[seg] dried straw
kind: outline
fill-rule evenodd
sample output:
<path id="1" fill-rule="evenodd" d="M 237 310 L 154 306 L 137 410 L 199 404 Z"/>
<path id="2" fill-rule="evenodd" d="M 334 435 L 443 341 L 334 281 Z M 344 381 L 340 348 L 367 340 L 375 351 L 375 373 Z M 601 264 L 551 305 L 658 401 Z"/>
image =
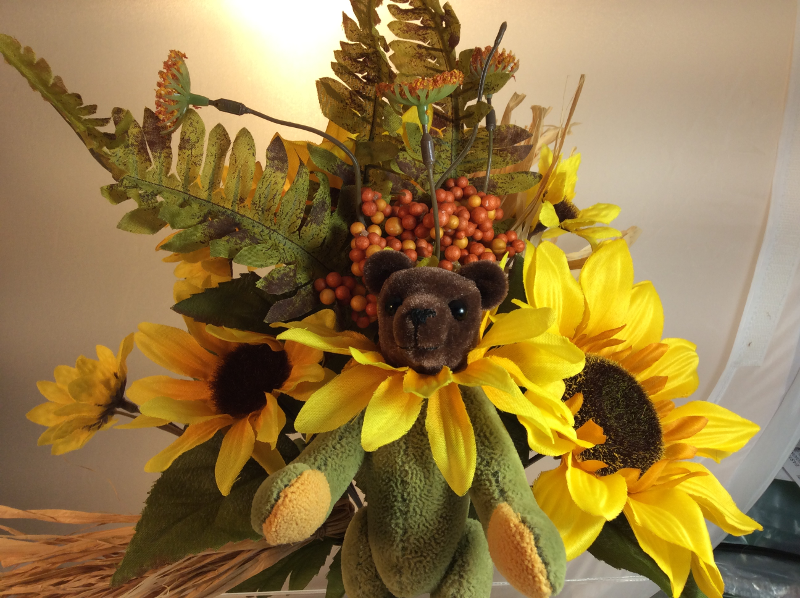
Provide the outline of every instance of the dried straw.
<path id="1" fill-rule="evenodd" d="M 337 502 L 330 517 L 311 539 L 296 544 L 270 547 L 263 541 L 242 541 L 187 557 L 178 562 L 153 569 L 143 578 L 132 580 L 116 588 L 110 588 L 111 577 L 120 563 L 134 532 L 134 526 L 129 526 L 64 535 L 29 535 L 5 526 L 0 527 L 7 535 L 0 537 L 0 563 L 7 571 L 0 573 L 0 596 L 35 596 L 43 598 L 155 598 L 169 595 L 176 598 L 203 598 L 217 596 L 253 576 L 314 539 L 343 536 L 354 512 L 353 504 L 345 498 Z M 33 519 L 44 521 L 95 526 L 123 523 L 135 523 L 140 517 L 132 516 L 59 510 L 26 511 L 0 506 L 0 519 Z"/>

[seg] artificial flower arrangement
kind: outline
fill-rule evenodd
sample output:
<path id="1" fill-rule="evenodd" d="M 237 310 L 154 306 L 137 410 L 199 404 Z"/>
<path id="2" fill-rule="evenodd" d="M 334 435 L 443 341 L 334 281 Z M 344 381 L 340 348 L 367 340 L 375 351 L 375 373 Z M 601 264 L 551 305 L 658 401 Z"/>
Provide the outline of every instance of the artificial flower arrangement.
<path id="1" fill-rule="evenodd" d="M 100 119 L 32 52 L 7 35 L 0 36 L 2 56 L 57 110 L 115 182 L 100 191 L 112 205 L 134 200 L 117 227 L 140 235 L 174 230 L 157 244 L 177 266 L 173 309 L 184 317 L 186 330 L 145 322 L 114 351 L 98 345 L 98 360 L 82 357 L 38 385 L 47 401 L 28 412 L 28 419 L 47 428 L 38 441 L 59 454 L 80 448 L 101 430 L 158 427 L 177 438 L 144 466 L 160 473 L 136 527 L 116 551 L 114 576 L 96 574 L 86 595 L 155 595 L 169 582 L 172 593 L 209 596 L 224 591 L 302 589 L 331 556 L 326 596 L 490 596 L 493 563 L 524 596 L 547 597 L 563 589 L 566 563 L 584 552 L 652 579 L 670 596 L 723 596 L 705 519 L 738 536 L 758 529 L 695 456 L 720 460 L 741 448 L 759 428 L 714 403 L 677 402 L 696 390 L 698 355 L 687 339 L 662 338 L 663 310 L 652 282 L 636 282 L 629 246 L 639 232 L 610 227 L 620 210 L 610 203 L 577 208 L 575 191 L 580 154 L 565 155 L 564 148 L 583 78 L 563 126 L 543 126 L 546 110 L 536 107 L 530 128 L 511 125 L 511 113 L 523 97 L 514 95 L 499 124 L 491 100 L 520 67 L 515 55 L 499 47 L 505 23 L 492 46 L 457 50 L 461 27 L 452 6 L 433 0 L 389 1 L 391 43 L 379 33 L 376 2 L 351 2 L 356 21 L 344 15 L 345 41 L 335 53 L 334 74 L 316 81 L 320 107 L 329 124 L 326 132 L 275 119 L 230 99 L 213 100 L 193 92 L 184 53 L 172 50 L 159 75 L 155 111 L 146 108 L 141 123 L 126 109 Z M 322 144 L 274 137 L 263 161 L 257 161 L 252 135 L 243 127 L 233 140 L 220 124 L 209 130 L 193 106 L 258 117 L 318 134 Z M 31 565 L 2 574 L 12 580 L 54 576 L 44 595 L 66 594 L 71 572 L 102 556 L 80 558 L 65 548 L 57 567 Z M 134 346 L 173 374 L 128 381 L 126 359 Z M 585 251 L 567 255 L 554 242 L 568 232 L 589 241 Z M 555 459 L 530 487 L 524 470 L 547 456 Z M 233 262 L 249 270 L 234 278 Z"/>

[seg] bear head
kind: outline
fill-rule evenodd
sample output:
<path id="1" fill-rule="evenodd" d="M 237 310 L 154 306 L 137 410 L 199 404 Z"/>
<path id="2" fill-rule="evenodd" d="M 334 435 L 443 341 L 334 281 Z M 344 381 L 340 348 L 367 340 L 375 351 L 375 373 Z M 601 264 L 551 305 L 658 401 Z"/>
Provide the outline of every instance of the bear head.
<path id="1" fill-rule="evenodd" d="M 380 350 L 386 362 L 395 367 L 407 366 L 422 374 L 432 375 L 437 373 L 446 365 L 454 372 L 466 366 L 467 353 L 477 344 L 483 311 L 497 307 L 507 295 L 508 285 L 506 275 L 496 263 L 482 260 L 465 265 L 457 273 L 434 267 L 416 267 L 406 255 L 397 251 L 380 251 L 367 258 L 363 278 L 369 292 L 378 296 L 377 306 Z"/>

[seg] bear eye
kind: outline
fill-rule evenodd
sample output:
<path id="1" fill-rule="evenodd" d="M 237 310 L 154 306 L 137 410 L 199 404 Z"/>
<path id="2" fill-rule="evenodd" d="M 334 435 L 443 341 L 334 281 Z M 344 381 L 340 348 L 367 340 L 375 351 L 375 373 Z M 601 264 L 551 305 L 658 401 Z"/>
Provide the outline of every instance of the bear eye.
<path id="1" fill-rule="evenodd" d="M 449 303 L 449 307 L 453 317 L 459 321 L 463 321 L 467 314 L 467 309 L 464 303 L 460 300 L 454 300 Z"/>
<path id="2" fill-rule="evenodd" d="M 402 298 L 395 296 L 388 298 L 385 304 L 385 313 L 389 316 L 393 316 L 402 304 Z"/>

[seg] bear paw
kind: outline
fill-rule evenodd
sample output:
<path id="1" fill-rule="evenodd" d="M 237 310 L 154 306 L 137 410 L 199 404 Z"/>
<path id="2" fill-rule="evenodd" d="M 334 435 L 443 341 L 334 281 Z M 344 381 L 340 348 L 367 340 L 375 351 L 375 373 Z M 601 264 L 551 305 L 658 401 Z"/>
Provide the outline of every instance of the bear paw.
<path id="1" fill-rule="evenodd" d="M 324 474 L 317 470 L 307 469 L 298 476 L 282 491 L 271 512 L 262 525 L 262 532 L 267 542 L 272 545 L 288 544 L 305 540 L 313 534 L 324 522 L 327 516 L 331 502 L 330 487 Z"/>
<path id="2" fill-rule="evenodd" d="M 539 554 L 533 533 L 507 503 L 501 503 L 495 509 L 490 518 L 487 533 L 489 551 L 494 562 L 501 574 L 519 591 L 530 598 L 548 598 L 554 592 L 548 577 L 548 572 Z"/>

